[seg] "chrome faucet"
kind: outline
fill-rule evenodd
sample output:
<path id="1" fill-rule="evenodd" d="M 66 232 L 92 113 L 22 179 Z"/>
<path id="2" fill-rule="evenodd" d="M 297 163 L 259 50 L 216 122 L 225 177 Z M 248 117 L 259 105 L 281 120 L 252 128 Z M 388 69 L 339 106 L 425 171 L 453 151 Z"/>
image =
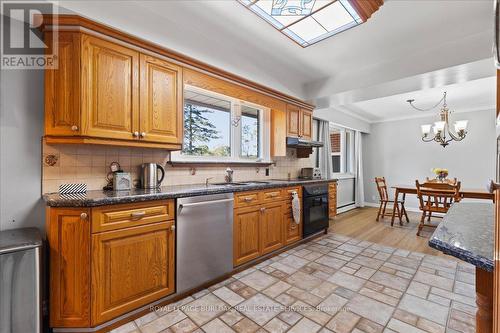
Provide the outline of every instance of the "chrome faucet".
<path id="1" fill-rule="evenodd" d="M 233 173 L 234 171 L 230 168 L 228 167 L 226 170 L 226 174 L 225 179 L 226 183 L 232 183 L 233 181 Z"/>

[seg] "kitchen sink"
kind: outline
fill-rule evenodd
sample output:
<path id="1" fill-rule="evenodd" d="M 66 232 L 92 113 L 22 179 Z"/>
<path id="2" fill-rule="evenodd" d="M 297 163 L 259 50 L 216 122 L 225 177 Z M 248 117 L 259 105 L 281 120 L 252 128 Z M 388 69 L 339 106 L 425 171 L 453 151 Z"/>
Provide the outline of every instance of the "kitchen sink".
<path id="1" fill-rule="evenodd" d="M 267 184 L 270 182 L 262 181 L 246 181 L 244 182 L 239 182 L 225 183 L 227 182 L 221 183 L 212 183 L 208 185 L 219 186 L 237 186 L 254 185 L 263 184 Z"/>

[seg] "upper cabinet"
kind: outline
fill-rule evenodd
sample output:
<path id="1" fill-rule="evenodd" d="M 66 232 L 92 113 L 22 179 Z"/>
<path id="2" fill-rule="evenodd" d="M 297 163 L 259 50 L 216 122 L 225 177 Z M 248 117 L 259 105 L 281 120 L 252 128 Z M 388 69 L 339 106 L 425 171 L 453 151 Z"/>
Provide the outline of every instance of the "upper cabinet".
<path id="1" fill-rule="evenodd" d="M 48 46 L 47 53 L 52 54 L 52 45 L 57 45 L 57 65 L 55 69 L 47 68 L 45 72 L 45 140 L 47 144 L 73 143 L 82 144 L 99 144 L 144 147 L 181 150 L 183 142 L 183 95 L 184 85 L 189 85 L 256 104 L 271 110 L 272 125 L 270 150 L 273 157 L 286 155 L 286 136 L 311 139 L 312 112 L 313 106 L 296 98 L 235 75 L 102 24 L 74 15 L 44 15 L 41 28 Z"/>
<path id="2" fill-rule="evenodd" d="M 312 136 L 312 111 L 300 108 L 294 105 L 288 104 L 287 107 L 287 137 L 298 137 L 307 140 L 311 140 Z"/>
<path id="3" fill-rule="evenodd" d="M 139 101 L 139 53 L 129 48 L 94 37 L 83 35 L 82 51 L 82 105 L 83 135 L 108 139 L 116 139 L 131 140 L 137 137 L 133 134 L 138 131 Z"/>
<path id="4" fill-rule="evenodd" d="M 128 47 L 102 38 L 76 32 L 60 32 L 59 36 L 60 48 L 58 69 L 46 70 L 46 115 L 45 134 L 48 143 L 87 143 L 150 147 L 172 149 L 180 149 L 182 144 L 182 68 L 157 57 L 142 53 L 132 46 Z M 46 38 L 52 38 L 52 33 L 47 33 Z"/>

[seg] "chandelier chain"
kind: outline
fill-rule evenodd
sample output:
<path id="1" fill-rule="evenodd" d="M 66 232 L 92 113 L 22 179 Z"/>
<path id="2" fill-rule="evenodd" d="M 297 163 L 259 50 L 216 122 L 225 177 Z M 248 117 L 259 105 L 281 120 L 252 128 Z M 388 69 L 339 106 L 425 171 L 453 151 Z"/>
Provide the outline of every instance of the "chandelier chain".
<path id="1" fill-rule="evenodd" d="M 436 104 L 429 108 L 425 109 L 417 107 L 412 103 L 416 100 L 412 99 L 406 101 L 415 109 L 419 111 L 424 112 L 430 111 L 436 108 L 437 107 L 443 102 L 443 107 L 447 108 L 446 97 L 446 92 L 444 92 L 443 96 Z"/>

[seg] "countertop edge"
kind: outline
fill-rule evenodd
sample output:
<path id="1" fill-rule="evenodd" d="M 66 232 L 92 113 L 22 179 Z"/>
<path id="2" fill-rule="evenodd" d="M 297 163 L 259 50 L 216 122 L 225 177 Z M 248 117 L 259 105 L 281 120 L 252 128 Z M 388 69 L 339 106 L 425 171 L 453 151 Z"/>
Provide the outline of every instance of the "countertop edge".
<path id="1" fill-rule="evenodd" d="M 84 194 L 71 194 L 64 198 L 50 198 L 58 193 L 51 193 L 43 194 L 42 197 L 47 207 L 94 207 L 107 205 L 140 202 L 167 199 L 173 199 L 193 196 L 241 192 L 261 190 L 271 188 L 281 188 L 295 186 L 314 185 L 312 184 L 337 182 L 337 179 L 324 179 L 320 180 L 279 181 L 263 184 L 247 185 L 228 187 L 224 186 L 198 187 L 201 184 L 193 184 L 193 190 L 180 190 L 176 193 L 173 189 L 171 192 L 159 193 L 133 194 L 129 196 L 117 197 L 106 197 L 103 190 L 103 198 L 86 198 Z"/>
<path id="2" fill-rule="evenodd" d="M 489 272 L 493 272 L 494 268 L 494 264 L 492 260 L 479 256 L 475 255 L 471 252 L 452 246 L 445 242 L 435 239 L 431 238 L 428 242 L 429 246 L 446 254 L 452 256 Z"/>

